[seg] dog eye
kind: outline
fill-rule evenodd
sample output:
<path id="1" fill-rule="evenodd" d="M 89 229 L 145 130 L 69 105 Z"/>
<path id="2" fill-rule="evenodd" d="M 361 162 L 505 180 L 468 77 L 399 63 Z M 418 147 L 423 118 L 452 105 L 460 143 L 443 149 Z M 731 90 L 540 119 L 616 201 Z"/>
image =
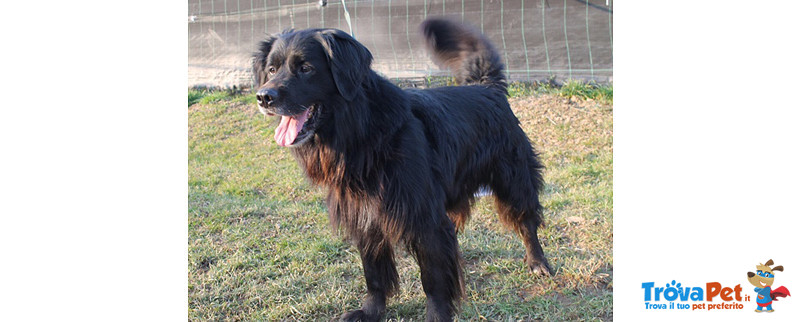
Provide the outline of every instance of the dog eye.
<path id="1" fill-rule="evenodd" d="M 276 72 L 276 68 L 272 66 L 271 65 L 268 69 L 268 73 L 271 75 L 274 75 Z"/>
<path id="2" fill-rule="evenodd" d="M 312 71 L 313 69 L 313 67 L 309 65 L 302 65 L 300 68 L 300 72 L 303 73 L 308 73 Z"/>

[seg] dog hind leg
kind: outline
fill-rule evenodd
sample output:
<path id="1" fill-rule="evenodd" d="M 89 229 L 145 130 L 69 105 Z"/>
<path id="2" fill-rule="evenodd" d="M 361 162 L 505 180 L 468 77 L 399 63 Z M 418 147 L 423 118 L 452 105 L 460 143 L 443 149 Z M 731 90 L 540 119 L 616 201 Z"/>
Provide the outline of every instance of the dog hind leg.
<path id="1" fill-rule="evenodd" d="M 542 207 L 539 201 L 539 193 L 543 186 L 543 181 L 540 170 L 542 167 L 532 152 L 520 160 L 514 160 L 514 162 L 506 162 L 504 166 L 497 166 L 491 187 L 495 195 L 495 204 L 501 220 L 504 224 L 519 234 L 526 248 L 525 260 L 532 272 L 538 275 L 552 275 L 553 271 L 546 258 L 538 238 L 537 230 L 542 224 Z"/>

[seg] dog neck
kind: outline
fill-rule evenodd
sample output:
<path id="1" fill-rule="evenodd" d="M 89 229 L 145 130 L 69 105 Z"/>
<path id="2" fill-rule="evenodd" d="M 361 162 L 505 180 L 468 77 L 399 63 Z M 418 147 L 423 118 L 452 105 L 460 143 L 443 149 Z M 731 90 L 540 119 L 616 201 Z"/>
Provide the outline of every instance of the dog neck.
<path id="1" fill-rule="evenodd" d="M 333 113 L 330 122 L 305 144 L 291 150 L 299 163 L 313 183 L 329 187 L 338 186 L 345 186 L 358 190 L 374 190 L 382 170 L 379 166 L 386 163 L 381 161 L 391 155 L 383 155 L 378 151 L 387 151 L 385 145 L 390 145 L 395 135 L 412 117 L 408 102 L 400 88 L 372 71 L 362 85 L 362 90 L 352 101 L 336 100 L 329 102 L 322 107 Z M 393 101 L 387 101 L 386 97 L 403 98 Z"/>

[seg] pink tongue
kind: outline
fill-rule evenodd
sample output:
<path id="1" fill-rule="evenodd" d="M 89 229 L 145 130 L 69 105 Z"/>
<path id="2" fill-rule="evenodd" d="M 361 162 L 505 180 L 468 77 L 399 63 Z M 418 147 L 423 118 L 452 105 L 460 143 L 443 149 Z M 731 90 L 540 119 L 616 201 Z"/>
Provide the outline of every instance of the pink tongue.
<path id="1" fill-rule="evenodd" d="M 300 114 L 292 116 L 281 116 L 281 120 L 280 123 L 276 129 L 274 139 L 281 146 L 290 146 L 298 136 L 298 134 L 302 129 L 304 124 L 307 119 L 309 111 L 307 110 Z"/>

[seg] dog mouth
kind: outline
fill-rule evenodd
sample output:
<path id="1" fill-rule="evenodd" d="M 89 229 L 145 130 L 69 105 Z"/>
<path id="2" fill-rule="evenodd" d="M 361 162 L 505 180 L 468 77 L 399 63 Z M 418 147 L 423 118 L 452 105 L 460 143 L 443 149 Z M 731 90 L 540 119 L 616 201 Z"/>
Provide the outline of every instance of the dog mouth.
<path id="1" fill-rule="evenodd" d="M 316 126 L 316 118 L 319 108 L 316 104 L 313 104 L 301 113 L 294 115 L 281 115 L 281 119 L 279 124 L 275 131 L 274 139 L 280 146 L 287 147 L 296 146 L 306 142 L 313 134 Z"/>

